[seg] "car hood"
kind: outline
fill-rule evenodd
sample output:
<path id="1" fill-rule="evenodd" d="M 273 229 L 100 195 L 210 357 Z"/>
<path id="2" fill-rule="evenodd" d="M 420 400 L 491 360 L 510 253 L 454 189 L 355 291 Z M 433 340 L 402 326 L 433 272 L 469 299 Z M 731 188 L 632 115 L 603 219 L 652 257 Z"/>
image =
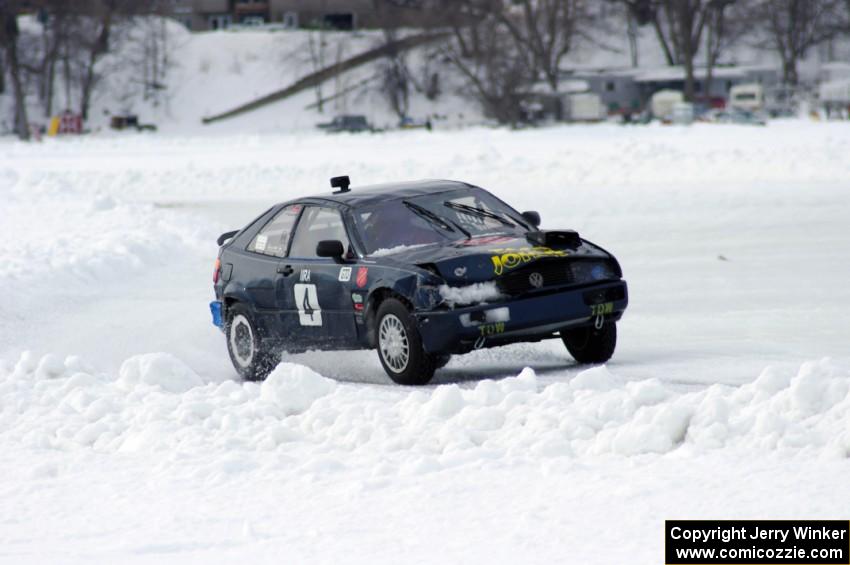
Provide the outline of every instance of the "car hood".
<path id="1" fill-rule="evenodd" d="M 582 239 L 579 246 L 572 248 L 554 248 L 536 245 L 521 237 L 507 236 L 484 236 L 465 240 L 441 244 L 405 247 L 392 252 L 371 257 L 390 263 L 396 263 L 402 265 L 415 265 L 426 268 L 433 266 L 450 285 L 462 285 L 493 280 L 516 269 L 538 261 L 563 260 L 569 257 L 594 258 L 611 258 L 610 254 L 592 243 Z"/>

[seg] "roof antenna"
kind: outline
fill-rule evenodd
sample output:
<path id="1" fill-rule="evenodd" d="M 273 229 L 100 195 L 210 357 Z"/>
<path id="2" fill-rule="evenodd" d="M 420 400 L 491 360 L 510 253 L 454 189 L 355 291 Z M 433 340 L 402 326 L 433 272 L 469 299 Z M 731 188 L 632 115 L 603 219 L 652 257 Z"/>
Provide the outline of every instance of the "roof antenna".
<path id="1" fill-rule="evenodd" d="M 330 183 L 332 188 L 339 188 L 339 191 L 334 192 L 334 194 L 338 194 L 350 192 L 350 180 L 348 176 L 338 176 L 330 179 Z"/>

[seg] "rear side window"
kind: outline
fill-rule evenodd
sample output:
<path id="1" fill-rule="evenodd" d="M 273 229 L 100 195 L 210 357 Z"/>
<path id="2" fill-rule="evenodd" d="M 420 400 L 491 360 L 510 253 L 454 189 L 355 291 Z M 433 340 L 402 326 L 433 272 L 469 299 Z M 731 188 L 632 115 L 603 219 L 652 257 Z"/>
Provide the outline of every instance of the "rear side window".
<path id="1" fill-rule="evenodd" d="M 275 257 L 284 257 L 286 252 L 295 222 L 302 207 L 301 205 L 292 205 L 283 209 L 258 232 L 249 245 L 247 250 L 252 252 Z"/>
<path id="2" fill-rule="evenodd" d="M 323 240 L 337 240 L 341 241 L 345 249 L 349 249 L 349 242 L 343 222 L 339 212 L 333 209 L 314 207 L 307 207 L 294 235 L 290 257 L 311 258 L 316 257 L 316 248 L 318 243 Z"/>

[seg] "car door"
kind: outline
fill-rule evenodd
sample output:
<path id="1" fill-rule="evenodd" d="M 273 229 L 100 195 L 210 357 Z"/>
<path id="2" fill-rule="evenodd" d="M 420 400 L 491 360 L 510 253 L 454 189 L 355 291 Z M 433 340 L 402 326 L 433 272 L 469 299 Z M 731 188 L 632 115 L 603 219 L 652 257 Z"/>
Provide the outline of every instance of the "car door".
<path id="1" fill-rule="evenodd" d="M 286 301 L 291 292 L 291 284 L 285 273 L 281 268 L 281 261 L 285 259 L 295 224 L 303 206 L 297 204 L 284 207 L 271 218 L 257 233 L 252 239 L 246 249 L 246 259 L 242 262 L 263 275 L 257 279 L 261 284 L 257 284 L 252 288 L 247 289 L 254 300 L 255 308 L 261 327 L 265 328 L 268 336 L 285 342 L 297 329 L 290 316 L 286 315 L 287 307 L 291 308 Z"/>
<path id="2" fill-rule="evenodd" d="M 316 255 L 317 244 L 323 240 L 340 240 L 344 248 L 350 250 L 350 241 L 340 212 L 336 208 L 310 205 L 305 207 L 294 233 L 288 256 L 281 264 L 280 270 L 291 272 L 288 276 L 292 281 L 288 314 L 297 328 L 298 340 L 303 346 L 321 348 L 342 347 L 356 342 L 356 327 L 350 286 L 353 282 L 354 264 L 340 263 L 330 258 L 321 258 Z"/>

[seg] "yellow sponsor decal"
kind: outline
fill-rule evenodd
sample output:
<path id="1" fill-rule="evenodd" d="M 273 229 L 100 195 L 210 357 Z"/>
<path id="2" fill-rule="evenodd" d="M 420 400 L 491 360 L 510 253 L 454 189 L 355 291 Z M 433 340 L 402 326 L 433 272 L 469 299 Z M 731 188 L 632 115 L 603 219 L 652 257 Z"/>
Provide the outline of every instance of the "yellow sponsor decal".
<path id="1" fill-rule="evenodd" d="M 600 304 L 591 305 L 591 311 L 592 315 L 597 315 L 611 314 L 613 311 L 614 302 L 609 302 Z"/>
<path id="2" fill-rule="evenodd" d="M 508 271 L 542 257 L 564 257 L 568 255 L 567 251 L 553 249 L 546 247 L 537 246 L 531 247 L 500 249 L 493 250 L 497 254 L 490 256 L 494 266 L 494 273 L 498 276 Z"/>
<path id="3" fill-rule="evenodd" d="M 484 324 L 479 327 L 480 332 L 483 337 L 491 336 L 503 333 L 505 330 L 505 322 L 496 322 L 494 323 Z"/>

